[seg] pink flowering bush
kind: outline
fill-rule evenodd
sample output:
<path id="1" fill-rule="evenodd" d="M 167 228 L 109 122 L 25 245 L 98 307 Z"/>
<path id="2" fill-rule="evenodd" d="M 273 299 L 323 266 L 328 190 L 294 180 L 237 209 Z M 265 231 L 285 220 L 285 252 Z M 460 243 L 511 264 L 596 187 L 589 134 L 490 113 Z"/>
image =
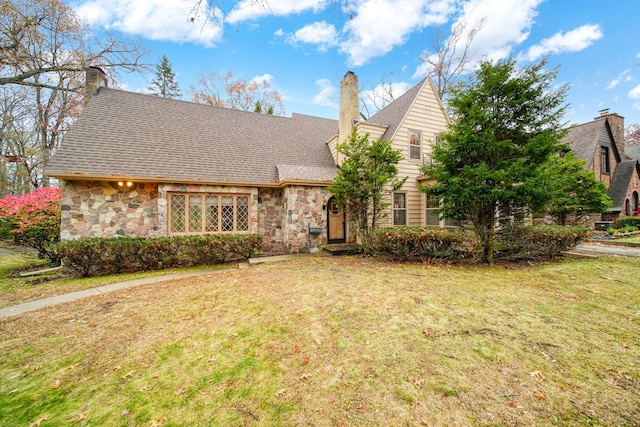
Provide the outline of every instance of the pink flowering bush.
<path id="1" fill-rule="evenodd" d="M 57 255 L 51 251 L 52 245 L 59 241 L 60 229 L 60 189 L 56 188 L 47 187 L 37 189 L 30 193 L 22 195 L 9 195 L 0 200 L 0 237 L 12 237 L 16 242 L 36 249 L 40 257 L 48 259 L 53 262 L 57 262 Z"/>

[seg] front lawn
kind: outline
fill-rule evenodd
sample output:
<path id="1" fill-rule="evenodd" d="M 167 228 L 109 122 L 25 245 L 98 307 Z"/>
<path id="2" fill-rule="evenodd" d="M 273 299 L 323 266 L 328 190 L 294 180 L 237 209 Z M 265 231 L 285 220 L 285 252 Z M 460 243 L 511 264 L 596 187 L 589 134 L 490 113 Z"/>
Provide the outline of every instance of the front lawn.
<path id="1" fill-rule="evenodd" d="M 35 276 L 21 277 L 20 272 L 46 269 L 51 267 L 46 260 L 38 259 L 36 252 L 10 243 L 6 241 L 0 241 L 0 308 L 6 307 L 66 293 L 124 281 L 162 275 L 175 271 L 179 272 L 217 268 L 226 268 L 230 265 L 205 266 L 175 269 L 168 271 L 153 271 L 110 275 L 86 278 L 77 278 L 66 275 L 60 271 L 54 271 Z"/>
<path id="2" fill-rule="evenodd" d="M 45 309 L 0 321 L 0 424 L 8 426 L 52 425 L 105 426 L 531 426 L 640 425 L 640 294 L 638 290 L 637 259 L 617 258 L 565 261 L 534 266 L 509 268 L 428 266 L 388 263 L 361 257 L 313 257 L 134 288 Z"/>

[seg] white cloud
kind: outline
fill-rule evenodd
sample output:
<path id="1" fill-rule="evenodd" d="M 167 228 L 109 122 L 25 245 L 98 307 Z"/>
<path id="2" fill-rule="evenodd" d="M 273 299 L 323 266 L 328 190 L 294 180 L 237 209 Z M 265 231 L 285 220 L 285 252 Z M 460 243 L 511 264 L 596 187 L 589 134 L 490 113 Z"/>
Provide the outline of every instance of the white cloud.
<path id="1" fill-rule="evenodd" d="M 482 30 L 478 32 L 474 39 L 471 47 L 473 52 L 472 59 L 476 61 L 485 58 L 491 60 L 499 60 L 510 55 L 514 47 L 525 41 L 529 36 L 531 28 L 534 23 L 538 13 L 536 9 L 544 0 L 472 0 L 464 5 L 463 12 L 458 20 L 453 25 L 464 23 L 469 27 L 484 19 Z"/>
<path id="2" fill-rule="evenodd" d="M 454 0 L 366 0 L 357 8 L 357 13 L 345 26 L 343 30 L 346 36 L 345 40 L 341 43 L 340 50 L 348 55 L 350 64 L 356 66 L 363 65 L 372 58 L 386 54 L 395 47 L 403 44 L 411 33 L 422 29 L 430 25 L 445 23 L 449 14 L 454 12 Z"/>
<path id="3" fill-rule="evenodd" d="M 640 85 L 637 85 L 636 87 L 631 90 L 628 94 L 629 98 L 636 99 L 640 99 Z"/>
<path id="4" fill-rule="evenodd" d="M 252 0 L 242 0 L 233 8 L 225 18 L 226 22 L 233 23 L 238 23 L 243 21 L 252 20 L 268 16 L 284 16 L 292 14 L 296 14 L 311 10 L 315 12 L 319 11 L 327 4 L 323 1 L 315 0 L 278 0 L 266 2 Z"/>
<path id="5" fill-rule="evenodd" d="M 324 21 L 317 22 L 307 25 L 288 37 L 288 42 L 294 44 L 300 42 L 319 45 L 319 50 L 324 51 L 329 47 L 337 45 L 337 32 L 334 26 Z"/>
<path id="6" fill-rule="evenodd" d="M 623 71 L 620 75 L 613 80 L 607 85 L 606 90 L 609 90 L 614 88 L 620 84 L 622 82 L 626 82 L 634 80 L 631 74 L 631 70 L 628 69 Z"/>
<path id="7" fill-rule="evenodd" d="M 216 8 L 208 9 L 204 6 L 197 14 L 193 13 L 193 2 L 189 0 L 139 0 L 135 1 L 123 0 L 92 0 L 74 4 L 74 9 L 80 17 L 91 25 L 97 25 L 109 30 L 116 30 L 127 34 L 141 36 L 153 40 L 159 40 L 179 42 L 191 42 L 208 47 L 214 46 L 221 38 L 223 31 L 221 20 L 221 11 Z"/>
<path id="8" fill-rule="evenodd" d="M 549 38 L 545 39 L 539 44 L 531 47 L 525 56 L 529 60 L 533 61 L 548 54 L 556 54 L 564 52 L 574 52 L 584 50 L 596 41 L 603 37 L 604 33 L 599 25 L 596 24 L 592 25 L 583 25 L 565 33 L 559 32 Z"/>
<path id="9" fill-rule="evenodd" d="M 328 79 L 318 79 L 315 83 L 318 88 L 319 88 L 319 92 L 314 96 L 313 101 L 314 104 L 319 105 L 331 107 L 337 107 L 338 105 L 339 92 L 337 87 Z"/>
<path id="10" fill-rule="evenodd" d="M 411 86 L 408 82 L 398 82 L 397 83 L 381 84 L 372 89 L 362 91 L 361 96 L 365 104 L 366 110 L 373 114 L 387 105 L 392 101 L 396 99 L 406 92 Z"/>
<path id="11" fill-rule="evenodd" d="M 461 25 L 465 26 L 467 32 L 482 22 L 481 30 L 476 33 L 468 51 L 469 68 L 473 69 L 476 63 L 482 59 L 486 59 L 494 61 L 507 57 L 512 53 L 513 48 L 526 40 L 537 15 L 537 8 L 544 0 L 469 0 L 464 4 L 456 21 L 452 23 L 451 28 Z M 413 77 L 418 78 L 425 76 L 429 70 L 427 64 L 422 63 L 416 69 Z M 456 52 L 463 53 L 468 37 L 464 36 L 457 41 Z M 433 49 L 424 50 L 423 55 L 431 55 L 435 53 Z"/>
<path id="12" fill-rule="evenodd" d="M 275 81 L 275 79 L 273 75 L 267 73 L 262 75 L 258 75 L 252 78 L 250 82 L 252 83 L 256 83 L 261 84 L 265 82 L 270 85 L 272 85 Z"/>

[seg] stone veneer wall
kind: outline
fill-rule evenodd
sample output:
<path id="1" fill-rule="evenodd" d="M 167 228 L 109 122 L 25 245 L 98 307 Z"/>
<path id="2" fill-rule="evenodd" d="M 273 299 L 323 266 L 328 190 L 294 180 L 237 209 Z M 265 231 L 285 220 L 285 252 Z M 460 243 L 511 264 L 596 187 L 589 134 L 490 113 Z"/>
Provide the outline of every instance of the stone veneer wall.
<path id="1" fill-rule="evenodd" d="M 284 189 L 284 211 L 285 215 L 283 240 L 285 243 L 285 250 L 290 253 L 310 252 L 313 253 L 317 252 L 320 245 L 326 242 L 327 236 L 326 209 L 326 203 L 330 196 L 326 189 L 321 187 L 301 186 L 291 186 Z M 320 227 L 324 230 L 319 234 L 312 234 L 309 248 L 309 238 L 308 227 Z"/>
<path id="2" fill-rule="evenodd" d="M 149 236 L 168 236 L 168 192 L 248 194 L 250 198 L 250 232 L 264 235 L 263 254 L 302 253 L 309 251 L 308 227 L 322 227 L 322 233 L 311 235 L 311 252 L 317 252 L 319 247 L 327 240 L 326 203 L 330 195 L 324 188 L 307 186 L 292 186 L 283 189 L 197 185 L 136 183 L 130 188 L 121 188 L 114 182 L 76 181 L 62 181 L 61 185 L 62 193 L 62 211 L 61 236 L 63 240 L 85 237 Z"/>
<path id="3" fill-rule="evenodd" d="M 263 252 L 270 254 L 282 254 L 286 252 L 284 241 L 284 230 L 283 223 L 285 216 L 285 212 L 283 198 L 283 189 L 260 188 L 258 195 L 258 210 L 259 214 L 258 227 L 258 233 L 263 234 Z"/>
<path id="4" fill-rule="evenodd" d="M 77 181 L 61 181 L 61 239 L 66 240 L 84 237 L 148 236 L 158 236 L 157 209 L 157 185 L 149 183 L 133 183 L 132 187 L 119 188 L 116 182 Z"/>

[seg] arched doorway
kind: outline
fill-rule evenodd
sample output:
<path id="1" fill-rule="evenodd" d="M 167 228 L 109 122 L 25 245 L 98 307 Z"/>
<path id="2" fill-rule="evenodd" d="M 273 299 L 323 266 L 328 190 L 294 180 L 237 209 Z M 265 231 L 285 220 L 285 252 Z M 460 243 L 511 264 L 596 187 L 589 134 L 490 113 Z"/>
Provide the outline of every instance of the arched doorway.
<path id="1" fill-rule="evenodd" d="M 327 229 L 328 243 L 333 244 L 346 243 L 346 214 L 344 210 L 340 208 L 334 197 L 331 197 L 327 203 Z"/>
<path id="2" fill-rule="evenodd" d="M 634 212 L 638 210 L 639 206 L 639 197 L 638 192 L 636 192 L 634 191 L 632 195 L 632 212 Z"/>

